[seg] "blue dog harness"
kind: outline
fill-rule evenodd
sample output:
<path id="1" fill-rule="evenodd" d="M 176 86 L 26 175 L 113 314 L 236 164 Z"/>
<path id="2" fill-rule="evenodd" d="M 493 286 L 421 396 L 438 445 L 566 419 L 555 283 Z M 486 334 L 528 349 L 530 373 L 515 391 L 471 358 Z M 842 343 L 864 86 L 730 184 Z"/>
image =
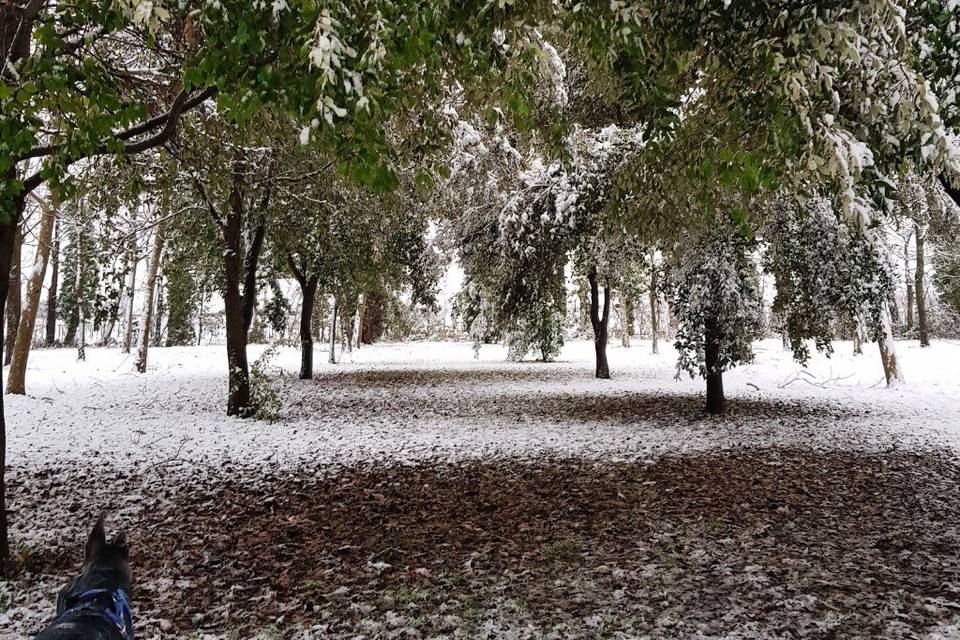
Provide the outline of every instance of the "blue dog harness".
<path id="1" fill-rule="evenodd" d="M 101 616 L 114 625 L 124 640 L 134 640 L 132 616 L 128 598 L 124 589 L 118 588 L 117 590 L 97 589 L 89 590 L 81 594 L 77 599 L 78 604 L 63 613 L 60 617 L 62 619 L 72 614 L 83 613 L 91 613 Z M 109 602 L 108 607 L 97 606 Z"/>

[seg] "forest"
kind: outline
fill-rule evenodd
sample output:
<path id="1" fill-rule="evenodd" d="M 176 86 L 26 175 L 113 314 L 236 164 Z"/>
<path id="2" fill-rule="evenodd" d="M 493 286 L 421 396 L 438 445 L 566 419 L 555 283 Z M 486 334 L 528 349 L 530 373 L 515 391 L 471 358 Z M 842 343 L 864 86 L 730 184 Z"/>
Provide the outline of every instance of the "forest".
<path id="1" fill-rule="evenodd" d="M 115 640 L 282 638 L 877 638 L 960 639 L 960 258 L 960 2 L 952 0 L 0 0 L 0 385 L 0 637 L 64 640 L 115 636 L 49 635 L 63 617 L 93 608 L 100 593 L 65 611 L 59 589 L 79 571 L 87 576 L 102 529 L 122 530 L 132 618 Z"/>

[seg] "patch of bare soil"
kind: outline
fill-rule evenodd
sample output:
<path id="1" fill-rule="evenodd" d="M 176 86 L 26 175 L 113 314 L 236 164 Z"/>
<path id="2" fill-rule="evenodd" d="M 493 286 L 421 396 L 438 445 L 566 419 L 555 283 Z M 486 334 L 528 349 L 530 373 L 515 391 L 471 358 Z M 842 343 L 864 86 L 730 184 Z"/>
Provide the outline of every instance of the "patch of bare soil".
<path id="1" fill-rule="evenodd" d="M 110 479 L 110 491 L 147 491 L 141 508 L 124 511 L 134 556 L 138 627 L 150 636 L 180 638 L 195 630 L 242 633 L 275 626 L 285 638 L 292 629 L 314 629 L 320 637 L 614 637 L 649 634 L 654 637 L 921 638 L 924 630 L 960 617 L 960 463 L 950 453 L 846 453 L 772 449 L 739 449 L 621 464 L 562 459 L 342 469 L 336 474 L 224 471 L 144 484 L 144 479 L 121 474 Z M 58 529 L 53 517 L 64 518 L 62 504 L 80 521 L 104 505 L 103 476 L 21 472 L 13 489 L 17 519 L 30 519 L 32 527 Z M 68 536 L 47 541 L 23 556 L 30 571 L 69 576 L 82 539 L 74 527 Z M 20 579 L 25 586 L 35 579 L 28 571 Z"/>

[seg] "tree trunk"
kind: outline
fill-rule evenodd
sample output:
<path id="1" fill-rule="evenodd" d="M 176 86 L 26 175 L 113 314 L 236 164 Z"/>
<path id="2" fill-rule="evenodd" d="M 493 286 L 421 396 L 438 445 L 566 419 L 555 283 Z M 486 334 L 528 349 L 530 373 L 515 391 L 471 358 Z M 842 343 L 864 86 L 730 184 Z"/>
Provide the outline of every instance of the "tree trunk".
<path id="1" fill-rule="evenodd" d="M 162 333 L 162 319 L 164 307 L 163 294 L 163 284 L 164 278 L 158 274 L 156 282 L 155 291 L 154 320 L 154 327 L 152 335 L 152 346 L 156 347 L 160 347 L 162 343 L 161 335 Z"/>
<path id="2" fill-rule="evenodd" d="M 84 284 L 85 274 L 83 268 L 78 268 L 77 273 L 76 288 L 77 296 L 76 315 L 77 319 L 75 333 L 78 332 L 79 336 L 77 340 L 77 359 L 80 361 L 85 361 L 86 333 L 86 320 L 84 306 Z M 77 238 L 78 247 L 77 248 L 78 255 L 82 261 L 84 247 L 83 238 L 82 234 L 78 233 Z"/>
<path id="3" fill-rule="evenodd" d="M 335 351 L 336 343 L 336 331 L 338 310 L 337 299 L 334 297 L 331 319 L 329 337 L 330 342 L 329 359 L 329 364 L 336 364 L 336 355 Z"/>
<path id="4" fill-rule="evenodd" d="M 132 235 L 129 242 L 128 251 L 130 265 L 130 273 L 127 306 L 127 314 L 122 347 L 123 353 L 130 353 L 133 336 L 134 308 L 135 297 L 136 277 L 139 261 L 137 254 L 137 247 L 136 236 Z"/>
<path id="5" fill-rule="evenodd" d="M 23 196 L 17 198 L 10 210 L 0 210 L 0 311 L 4 311 L 9 285 L 10 269 L 15 231 L 21 220 L 24 207 Z M 8 520 L 6 496 L 6 429 L 3 394 L 0 394 L 0 576 L 7 577 L 9 573 L 9 563 L 10 557 L 8 531 Z M 4 325 L 0 322 L 0 348 L 4 343 Z M 12 180 L 13 169 L 5 177 Z M 2 368 L 0 368 L 0 388 L 2 388 Z"/>
<path id="6" fill-rule="evenodd" d="M 651 275 L 650 290 L 651 330 L 652 354 L 658 354 L 659 315 L 657 289 L 658 285 L 657 278 L 657 270 L 655 260 L 655 251 L 651 251 Z"/>
<path id="7" fill-rule="evenodd" d="M 929 338 L 924 285 L 925 258 L 924 254 L 925 236 L 925 230 L 916 225 L 914 234 L 916 239 L 915 293 L 916 298 L 917 318 L 920 344 L 921 348 L 930 346 Z"/>
<path id="8" fill-rule="evenodd" d="M 884 372 L 886 380 L 888 386 L 894 386 L 898 383 L 904 380 L 902 372 L 897 359 L 889 312 L 889 309 L 884 305 L 881 310 L 881 335 L 878 343 Z"/>
<path id="9" fill-rule="evenodd" d="M 48 291 L 45 342 L 46 346 L 53 346 L 56 342 L 56 324 L 57 318 L 56 309 L 58 301 L 59 259 L 59 252 L 60 246 L 59 237 L 61 224 L 57 223 L 55 227 L 53 245 L 51 249 L 51 284 Z"/>
<path id="10" fill-rule="evenodd" d="M 623 347 L 628 348 L 631 346 L 631 339 L 634 316 L 633 300 L 631 296 L 625 295 L 623 299 L 623 304 L 622 308 L 623 312 L 621 331 L 621 343 Z"/>
<path id="11" fill-rule="evenodd" d="M 313 379 L 313 340 L 311 328 L 318 278 L 314 276 L 301 282 L 302 297 L 303 301 L 301 311 L 299 331 L 301 346 L 301 365 L 298 379 Z"/>
<path id="12" fill-rule="evenodd" d="M 37 241 L 37 247 L 32 270 L 27 287 L 26 302 L 15 336 L 12 358 L 7 385 L 7 393 L 25 395 L 25 376 L 29 354 L 32 342 L 51 245 L 57 210 L 55 199 L 51 196 L 51 201 L 43 207 L 42 216 Z"/>
<path id="13" fill-rule="evenodd" d="M 911 274 L 909 256 L 910 237 L 908 234 L 904 247 L 904 258 L 906 289 L 906 316 L 905 320 L 907 332 L 913 330 L 914 279 Z"/>
<path id="14" fill-rule="evenodd" d="M 5 2 L 0 5 L 0 59 L 4 60 L 5 67 L 11 69 L 16 68 L 17 63 L 30 55 L 33 29 L 38 9 L 44 3 Z M 5 310 L 10 281 L 10 270 L 15 230 L 22 222 L 26 193 L 14 195 L 10 208 L 0 208 L 0 312 Z M 0 395 L 0 576 L 8 577 L 10 573 L 10 554 L 8 532 L 8 519 L 6 495 L 6 428 L 2 393 Z M 8 186 L 18 178 L 15 165 L 11 165 L 4 173 L 3 178 Z M 0 352 L 3 352 L 4 340 L 3 323 L 0 321 Z M 0 388 L 2 388 L 2 368 L 0 368 Z"/>
<path id="15" fill-rule="evenodd" d="M 241 232 L 242 220 L 240 214 L 235 211 L 228 215 L 223 231 L 225 245 L 224 260 L 224 273 L 225 277 L 224 298 L 229 379 L 227 414 L 232 416 L 247 417 L 250 413 L 250 395 L 249 372 L 247 357 L 247 329 L 244 299 L 241 292 L 242 268 Z"/>
<path id="16" fill-rule="evenodd" d="M 588 274 L 588 279 L 590 286 L 590 317 L 594 335 L 596 362 L 595 377 L 603 379 L 610 379 L 610 374 L 606 351 L 608 336 L 608 329 L 611 297 L 610 293 L 609 280 L 605 280 L 604 289 L 604 299 L 602 316 L 599 307 L 599 289 L 596 270 L 592 268 Z"/>
<path id="17" fill-rule="evenodd" d="M 854 355 L 863 355 L 863 343 L 865 339 L 865 334 L 863 324 L 858 314 L 855 314 L 852 319 L 853 325 L 853 347 Z"/>
<path id="18" fill-rule="evenodd" d="M 720 348 L 720 338 L 718 333 L 716 320 L 708 317 L 705 324 L 705 357 L 707 390 L 706 407 L 707 413 L 716 415 L 725 412 L 725 400 L 722 376 L 719 360 Z"/>
<path id="19" fill-rule="evenodd" d="M 15 340 L 20 322 L 22 309 L 22 261 L 23 227 L 21 223 L 15 226 L 15 234 L 10 267 L 10 282 L 7 300 L 6 312 L 7 332 L 10 338 L 5 345 L 3 364 L 10 364 L 12 359 Z"/>
<path id="20" fill-rule="evenodd" d="M 204 285 L 201 289 L 198 305 L 197 320 L 197 332 L 196 345 L 200 346 L 202 342 L 203 322 L 205 302 L 207 297 L 206 286 Z"/>
<path id="21" fill-rule="evenodd" d="M 164 226 L 161 222 L 157 228 L 148 265 L 145 296 L 140 322 L 140 330 L 138 354 L 136 368 L 138 372 L 145 373 L 147 369 L 148 352 L 150 343 L 151 328 L 154 309 L 154 301 L 157 278 L 165 240 Z"/>
<path id="22" fill-rule="evenodd" d="M 78 328 L 80 324 L 80 308 L 83 303 L 83 298 L 82 284 L 85 276 L 84 271 L 85 263 L 82 252 L 82 237 L 80 233 L 76 233 L 75 240 L 78 245 L 76 249 L 77 260 L 75 277 L 73 282 L 68 285 L 74 288 L 74 295 L 75 303 L 73 308 L 67 321 L 67 328 L 64 340 L 65 346 L 72 347 L 76 345 L 76 337 Z"/>
<path id="23" fill-rule="evenodd" d="M 378 290 L 369 292 L 364 295 L 364 302 L 362 309 L 359 335 L 361 343 L 369 345 L 372 344 L 381 338 L 384 332 L 384 311 L 385 301 L 383 293 Z"/>

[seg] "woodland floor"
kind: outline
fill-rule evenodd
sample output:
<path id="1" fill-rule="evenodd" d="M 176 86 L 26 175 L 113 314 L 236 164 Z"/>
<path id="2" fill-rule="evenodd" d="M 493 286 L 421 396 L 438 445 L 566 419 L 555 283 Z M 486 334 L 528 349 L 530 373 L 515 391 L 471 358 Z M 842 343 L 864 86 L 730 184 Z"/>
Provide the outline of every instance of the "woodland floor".
<path id="1" fill-rule="evenodd" d="M 383 345 L 357 352 L 354 364 L 322 365 L 312 383 L 281 374 L 278 388 L 285 407 L 274 422 L 240 422 L 219 417 L 223 378 L 220 348 L 157 349 L 147 376 L 129 374 L 130 363 L 111 350 L 92 350 L 88 363 L 76 363 L 67 351 L 40 351 L 32 364 L 33 397 L 9 398 L 11 516 L 20 574 L 0 587 L 0 637 L 29 637 L 49 619 L 58 587 L 76 571 L 85 531 L 99 511 L 108 511 L 108 525 L 124 526 L 132 543 L 137 638 L 883 638 L 958 639 L 960 633 L 960 382 L 951 373 L 960 345 L 937 343 L 929 351 L 900 347 L 909 383 L 891 391 L 878 386 L 879 358 L 874 352 L 854 359 L 842 343 L 832 361 L 817 357 L 804 371 L 769 341 L 758 348 L 758 362 L 727 376 L 730 410 L 723 419 L 703 416 L 698 381 L 672 380 L 672 352 L 651 357 L 647 343 L 612 350 L 613 381 L 593 380 L 588 345 L 574 344 L 554 364 L 505 364 L 494 347 L 473 362 L 466 344 Z M 280 371 L 294 370 L 297 353 L 285 349 L 275 363 Z"/>

